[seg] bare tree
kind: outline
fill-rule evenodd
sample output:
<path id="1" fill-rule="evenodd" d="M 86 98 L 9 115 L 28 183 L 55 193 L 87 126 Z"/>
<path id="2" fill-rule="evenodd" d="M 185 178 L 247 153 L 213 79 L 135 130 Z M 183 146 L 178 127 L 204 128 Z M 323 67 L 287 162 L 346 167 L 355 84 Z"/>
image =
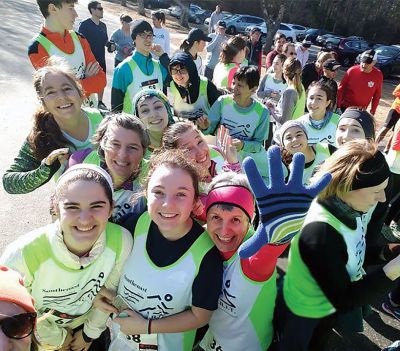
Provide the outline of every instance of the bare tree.
<path id="1" fill-rule="evenodd" d="M 145 16 L 144 0 L 137 0 L 138 7 L 138 11 L 139 15 Z"/>
<path id="2" fill-rule="evenodd" d="M 174 0 L 182 10 L 181 15 L 179 21 L 180 25 L 186 28 L 189 28 L 189 22 L 188 24 L 189 14 L 189 10 L 190 0 Z"/>
<path id="3" fill-rule="evenodd" d="M 260 0 L 260 4 L 262 11 L 267 27 L 267 35 L 265 47 L 267 52 L 271 48 L 273 41 L 274 36 L 277 31 L 280 24 L 283 18 L 286 9 L 291 1 L 291 0 L 270 1 L 264 0 Z"/>

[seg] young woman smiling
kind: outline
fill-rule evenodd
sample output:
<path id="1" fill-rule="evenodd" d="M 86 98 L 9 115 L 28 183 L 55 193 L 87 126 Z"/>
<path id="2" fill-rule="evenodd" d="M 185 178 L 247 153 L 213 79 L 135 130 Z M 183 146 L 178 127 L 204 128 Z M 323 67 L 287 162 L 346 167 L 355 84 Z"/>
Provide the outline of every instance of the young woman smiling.
<path id="1" fill-rule="evenodd" d="M 145 208 L 145 201 L 139 201 L 133 207 L 131 198 L 136 193 L 142 190 L 141 180 L 145 179 L 147 171 L 147 166 L 143 158 L 149 144 L 149 138 L 143 124 L 138 118 L 127 114 L 121 113 L 122 114 L 109 115 L 102 121 L 93 137 L 93 148 L 89 148 L 72 154 L 69 160 L 69 167 L 78 163 L 85 163 L 97 165 L 108 171 L 112 178 L 114 188 L 113 199 L 115 203 L 112 216 L 112 221 L 116 223 L 125 215 L 135 213 L 142 213 Z"/>
<path id="2" fill-rule="evenodd" d="M 102 169 L 94 165 L 77 165 L 67 170 L 58 180 L 53 200 L 53 204 L 57 218 L 56 222 L 25 235 L 9 245 L 0 259 L 0 262 L 18 271 L 23 274 L 26 287 L 34 299 L 39 317 L 46 314 L 46 318 L 37 324 L 37 332 L 40 342 L 55 349 L 68 350 L 103 350 L 107 347 L 102 339 L 96 340 L 106 328 L 107 314 L 93 308 L 93 301 L 102 286 L 115 292 L 120 278 L 122 266 L 130 253 L 132 246 L 132 238 L 128 231 L 117 225 L 108 222 L 113 206 L 113 186 L 111 177 Z"/>
<path id="3" fill-rule="evenodd" d="M 83 96 L 81 87 L 71 72 L 65 66 L 53 65 L 39 69 L 34 76 L 34 86 L 41 105 L 34 115 L 33 127 L 13 163 L 3 176 L 4 189 L 9 193 L 17 194 L 30 192 L 49 181 L 57 172 L 62 170 L 63 165 L 71 152 L 83 149 L 91 146 L 90 139 L 103 117 L 97 109 L 82 108 Z"/>

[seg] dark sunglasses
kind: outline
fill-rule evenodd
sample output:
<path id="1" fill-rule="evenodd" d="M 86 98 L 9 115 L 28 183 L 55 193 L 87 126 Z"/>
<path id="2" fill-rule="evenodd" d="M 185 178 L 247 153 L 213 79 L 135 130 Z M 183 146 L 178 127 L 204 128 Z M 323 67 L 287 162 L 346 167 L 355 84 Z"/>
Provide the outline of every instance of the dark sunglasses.
<path id="1" fill-rule="evenodd" d="M 21 314 L 10 316 L 0 320 L 0 327 L 5 335 L 9 338 L 14 339 L 22 339 L 30 335 L 33 331 L 35 324 L 37 316 L 36 312 L 29 312 Z"/>
<path id="2" fill-rule="evenodd" d="M 103 7 L 97 7 L 96 9 L 100 11 L 103 11 Z"/>

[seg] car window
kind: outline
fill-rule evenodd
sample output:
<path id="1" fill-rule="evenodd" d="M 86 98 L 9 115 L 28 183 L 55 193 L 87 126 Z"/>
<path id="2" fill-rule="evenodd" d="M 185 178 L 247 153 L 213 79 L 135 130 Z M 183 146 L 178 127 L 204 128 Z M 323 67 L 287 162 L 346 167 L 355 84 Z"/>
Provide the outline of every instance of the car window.
<path id="1" fill-rule="evenodd" d="M 292 25 L 292 28 L 298 30 L 304 30 L 305 28 L 301 26 L 297 25 Z"/>
<path id="2" fill-rule="evenodd" d="M 280 30 L 284 30 L 289 31 L 290 29 L 288 26 L 281 24 L 280 23 L 279 28 Z"/>
<path id="3" fill-rule="evenodd" d="M 360 41 L 360 47 L 362 50 L 366 50 L 370 48 L 369 47 L 368 43 L 364 41 Z"/>

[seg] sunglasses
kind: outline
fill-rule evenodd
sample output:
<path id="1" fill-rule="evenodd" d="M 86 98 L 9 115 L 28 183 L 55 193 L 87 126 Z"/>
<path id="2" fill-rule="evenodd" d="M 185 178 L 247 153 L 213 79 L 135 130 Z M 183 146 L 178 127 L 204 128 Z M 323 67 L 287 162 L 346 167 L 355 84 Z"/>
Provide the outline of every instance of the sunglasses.
<path id="1" fill-rule="evenodd" d="M 21 314 L 10 316 L 0 320 L 0 327 L 5 335 L 9 338 L 14 339 L 22 339 L 30 335 L 33 331 L 35 324 L 37 316 L 36 312 L 29 312 Z"/>
<path id="2" fill-rule="evenodd" d="M 97 7 L 96 9 L 100 11 L 103 11 L 103 7 Z"/>

